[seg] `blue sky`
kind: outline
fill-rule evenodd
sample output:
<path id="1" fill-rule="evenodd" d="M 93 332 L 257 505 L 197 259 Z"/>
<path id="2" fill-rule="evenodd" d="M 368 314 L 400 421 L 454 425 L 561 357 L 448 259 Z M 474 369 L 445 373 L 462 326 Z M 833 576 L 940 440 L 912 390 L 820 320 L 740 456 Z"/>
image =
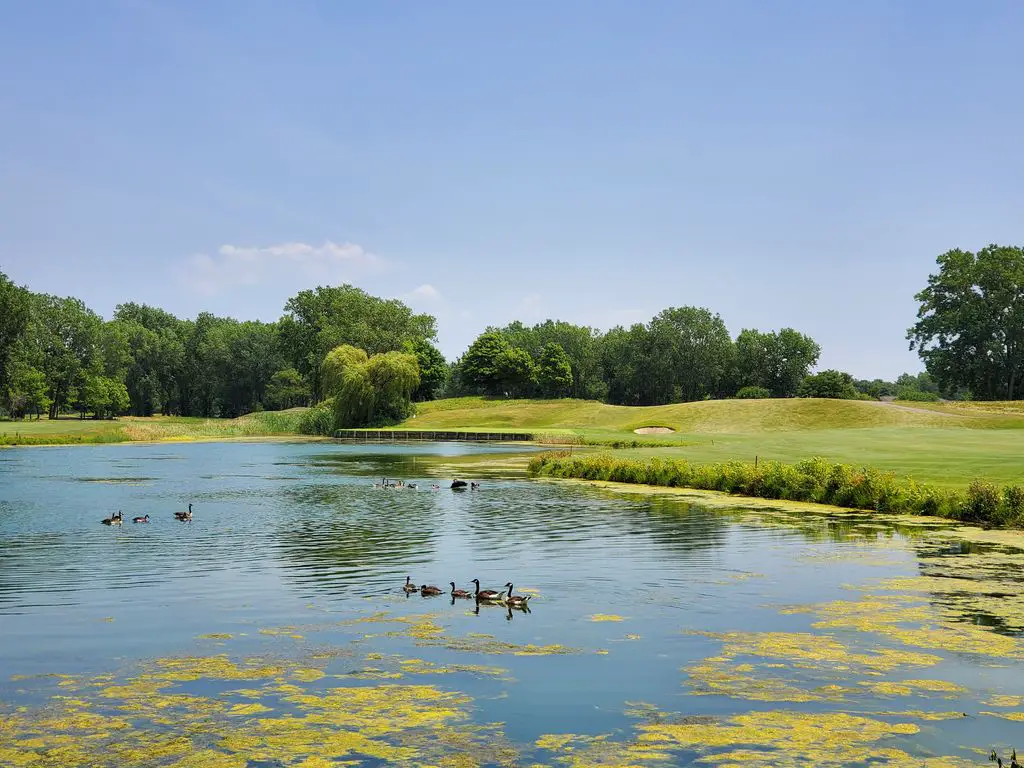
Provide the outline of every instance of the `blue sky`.
<path id="1" fill-rule="evenodd" d="M 106 317 L 121 300 L 146 301 L 187 317 L 203 310 L 242 318 L 277 319 L 288 296 L 319 283 L 349 282 L 439 316 L 441 351 L 456 357 L 486 325 L 557 318 L 600 327 L 644 321 L 667 306 L 703 305 L 721 314 L 730 329 L 797 327 L 823 344 L 820 367 L 839 367 L 859 377 L 890 376 L 921 367 L 903 339 L 936 256 L 947 249 L 1023 242 L 1024 5 L 1016 2 L 681 2 L 452 3 L 108 0 L 0 1 L 0 270 L 36 291 L 77 296 Z"/>

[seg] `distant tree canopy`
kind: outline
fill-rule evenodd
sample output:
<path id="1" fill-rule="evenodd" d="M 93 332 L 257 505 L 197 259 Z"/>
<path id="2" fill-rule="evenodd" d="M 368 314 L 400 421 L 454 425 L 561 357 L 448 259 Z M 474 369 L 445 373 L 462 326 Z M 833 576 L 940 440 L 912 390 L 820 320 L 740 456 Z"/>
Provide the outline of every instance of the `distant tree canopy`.
<path id="1" fill-rule="evenodd" d="M 850 374 L 830 369 L 816 374 L 807 376 L 800 384 L 797 395 L 801 397 L 841 399 L 858 399 L 858 393 L 854 385 L 853 379 Z"/>
<path id="2" fill-rule="evenodd" d="M 816 363 L 820 354 L 820 347 L 813 339 L 790 328 L 785 328 L 780 331 L 765 333 L 745 328 L 736 339 L 737 384 L 741 387 L 756 387 L 767 389 L 773 397 L 791 397 L 796 395 L 801 383 Z"/>
<path id="3" fill-rule="evenodd" d="M 453 394 L 483 394 L 495 396 L 586 397 L 624 405 L 651 405 L 728 396 L 747 386 L 766 390 L 774 397 L 792 397 L 817 360 L 821 349 L 811 338 L 788 327 L 774 333 L 745 329 L 734 342 L 721 318 L 706 308 L 680 307 L 663 310 L 647 324 L 636 324 L 628 328 L 616 327 L 603 334 L 594 329 L 551 320 L 529 328 L 517 322 L 502 328 L 487 328 L 454 366 L 449 392 Z"/>
<path id="4" fill-rule="evenodd" d="M 486 328 L 453 365 L 437 350 L 435 318 L 414 312 L 399 300 L 374 297 L 350 285 L 303 290 L 288 300 L 279 322 L 240 321 L 203 312 L 193 319 L 180 319 L 162 309 L 135 303 L 120 304 L 108 322 L 74 298 L 31 293 L 0 274 L 0 412 L 18 417 L 75 412 L 103 419 L 125 413 L 231 417 L 257 410 L 316 405 L 308 420 L 322 434 L 341 427 L 393 423 L 413 413 L 412 403 L 447 395 L 480 394 L 498 397 L 589 398 L 622 405 L 651 405 L 725 397 L 895 397 L 918 400 L 980 392 L 992 397 L 1020 396 L 1020 364 L 1024 359 L 1024 300 L 1008 287 L 1024 283 L 1024 260 L 1019 249 L 992 247 L 974 255 L 956 251 L 940 257 L 941 270 L 920 295 L 922 310 L 911 335 L 928 367 L 928 373 L 903 375 L 897 381 L 859 380 L 834 369 L 811 374 L 822 350 L 812 338 L 792 328 L 764 331 L 746 327 L 733 339 L 721 317 L 705 307 L 668 307 L 646 322 L 605 331 L 558 320 Z"/>
<path id="5" fill-rule="evenodd" d="M 280 320 L 280 333 L 288 360 L 309 382 L 315 398 L 319 400 L 325 395 L 319 367 L 329 351 L 341 345 L 350 345 L 364 350 L 370 355 L 390 351 L 402 350 L 406 345 L 433 341 L 436 336 L 436 321 L 431 315 L 414 314 L 410 308 L 396 299 L 387 300 L 374 297 L 350 285 L 323 287 L 302 291 L 288 301 L 285 307 L 286 315 Z"/>
<path id="6" fill-rule="evenodd" d="M 1015 400 L 1024 397 L 1024 267 L 1024 248 L 991 245 L 975 253 L 956 249 L 938 256 L 938 273 L 929 275 L 927 287 L 914 296 L 919 303 L 918 319 L 906 335 L 941 391 L 949 397 L 969 392 L 976 399 L 989 400 L 998 399 Z"/>
<path id="7" fill-rule="evenodd" d="M 434 397 L 447 378 L 448 365 L 430 342 L 436 333 L 433 317 L 415 314 L 398 300 L 378 299 L 348 285 L 300 292 L 288 302 L 286 315 L 278 322 L 240 321 L 203 312 L 193 320 L 183 320 L 159 308 L 133 303 L 120 304 L 107 322 L 77 299 L 36 294 L 17 286 L 0 273 L 0 412 L 17 417 L 46 413 L 51 417 L 71 411 L 103 419 L 125 413 L 146 416 L 157 413 L 211 417 L 232 417 L 256 410 L 307 405 L 323 392 L 323 365 L 331 376 L 327 353 L 344 344 L 355 344 L 375 354 L 411 350 L 415 359 L 425 360 L 426 375 L 417 386 L 418 398 Z M 373 412 L 383 412 L 392 406 L 378 403 Z"/>

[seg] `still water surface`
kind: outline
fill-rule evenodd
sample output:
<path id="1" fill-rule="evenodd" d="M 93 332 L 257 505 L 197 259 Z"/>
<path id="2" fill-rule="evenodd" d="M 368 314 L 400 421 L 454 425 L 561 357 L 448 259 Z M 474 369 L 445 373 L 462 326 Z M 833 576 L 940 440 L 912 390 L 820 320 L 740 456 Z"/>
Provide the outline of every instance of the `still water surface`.
<path id="1" fill-rule="evenodd" d="M 329 766 L 342 759 L 366 764 L 497 765 L 982 765 L 992 747 L 1024 746 L 1023 602 L 1019 551 L 1004 545 L 973 545 L 943 526 L 896 529 L 855 515 L 836 517 L 743 508 L 707 509 L 668 494 L 626 493 L 574 483 L 529 480 L 506 466 L 523 447 L 442 444 L 387 446 L 272 442 L 16 449 L 0 452 L 0 717 L 0 765 Z M 500 589 L 509 581 L 531 597 L 529 612 L 402 593 L 406 574 L 419 583 Z M 453 492 L 446 487 L 455 471 L 483 481 L 479 492 Z M 376 489 L 382 475 L 420 483 L 417 490 Z M 128 521 L 118 529 L 98 522 L 119 509 Z M 192 502 L 192 523 L 173 519 Z M 152 522 L 133 526 L 129 519 L 146 513 Z"/>

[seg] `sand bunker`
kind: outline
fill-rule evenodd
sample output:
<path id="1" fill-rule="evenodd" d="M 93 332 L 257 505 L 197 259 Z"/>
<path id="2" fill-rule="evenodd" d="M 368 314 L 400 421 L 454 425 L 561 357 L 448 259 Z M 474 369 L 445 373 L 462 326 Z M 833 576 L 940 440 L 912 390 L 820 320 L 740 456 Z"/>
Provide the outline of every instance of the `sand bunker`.
<path id="1" fill-rule="evenodd" d="M 635 429 L 633 433 L 640 434 L 665 434 L 674 433 L 674 429 L 662 426 L 649 426 Z"/>

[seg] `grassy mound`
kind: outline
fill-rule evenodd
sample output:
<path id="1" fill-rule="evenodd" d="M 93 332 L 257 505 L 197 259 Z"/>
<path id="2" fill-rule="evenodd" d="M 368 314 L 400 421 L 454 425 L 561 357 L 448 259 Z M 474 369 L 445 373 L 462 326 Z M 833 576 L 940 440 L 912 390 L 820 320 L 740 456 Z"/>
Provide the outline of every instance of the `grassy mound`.
<path id="1" fill-rule="evenodd" d="M 645 407 L 616 406 L 587 400 L 494 400 L 477 397 L 466 397 L 423 403 L 418 406 L 417 414 L 399 426 L 406 429 L 480 429 L 561 430 L 580 433 L 591 431 L 627 433 L 647 426 L 664 426 L 679 432 L 704 434 L 907 426 L 994 426 L 1011 415 L 1018 426 L 1024 426 L 1024 411 L 1004 413 L 956 408 L 904 406 L 877 402 L 816 399 L 718 400 Z"/>

